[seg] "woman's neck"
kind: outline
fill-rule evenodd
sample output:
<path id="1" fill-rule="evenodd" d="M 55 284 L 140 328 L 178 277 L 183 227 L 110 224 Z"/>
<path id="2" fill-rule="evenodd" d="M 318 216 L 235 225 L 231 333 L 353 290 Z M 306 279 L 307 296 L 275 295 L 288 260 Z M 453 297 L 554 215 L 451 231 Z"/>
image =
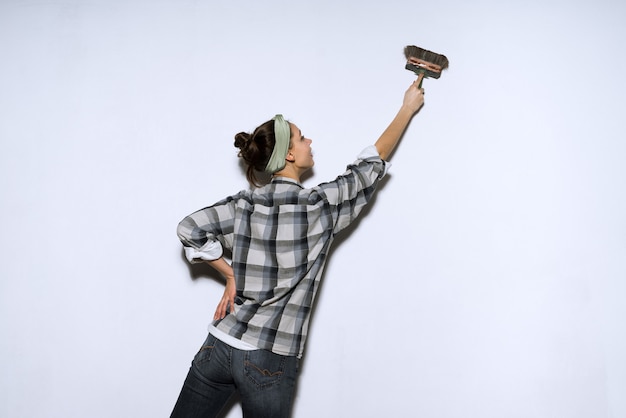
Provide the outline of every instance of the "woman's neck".
<path id="1" fill-rule="evenodd" d="M 274 177 L 286 177 L 294 180 L 300 183 L 300 173 L 297 172 L 293 167 L 288 164 L 281 170 L 273 174 Z"/>

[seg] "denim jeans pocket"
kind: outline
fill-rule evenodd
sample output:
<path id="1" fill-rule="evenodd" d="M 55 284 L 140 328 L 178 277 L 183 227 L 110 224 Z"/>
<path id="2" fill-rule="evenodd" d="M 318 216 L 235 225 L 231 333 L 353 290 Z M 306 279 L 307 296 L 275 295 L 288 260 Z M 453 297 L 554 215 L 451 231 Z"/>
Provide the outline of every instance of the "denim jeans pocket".
<path id="1" fill-rule="evenodd" d="M 279 382 L 285 373 L 285 367 L 286 357 L 264 350 L 254 350 L 245 352 L 244 361 L 244 373 L 249 380 L 259 388 L 265 388 L 273 385 Z"/>
<path id="2" fill-rule="evenodd" d="M 206 362 L 210 361 L 210 360 L 215 348 L 216 338 L 209 334 L 207 338 L 195 356 L 193 361 L 196 365 L 200 365 Z"/>

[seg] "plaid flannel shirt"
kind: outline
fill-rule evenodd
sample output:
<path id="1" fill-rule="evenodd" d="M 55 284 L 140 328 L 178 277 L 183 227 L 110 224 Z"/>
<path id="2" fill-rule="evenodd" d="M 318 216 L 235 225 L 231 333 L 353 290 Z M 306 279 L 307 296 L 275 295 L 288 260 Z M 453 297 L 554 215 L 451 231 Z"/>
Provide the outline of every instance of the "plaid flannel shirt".
<path id="1" fill-rule="evenodd" d="M 309 324 L 311 311 L 331 244 L 336 234 L 352 222 L 372 197 L 378 182 L 386 172 L 385 164 L 372 146 L 362 152 L 358 159 L 348 167 L 346 172 L 332 181 L 307 189 L 292 179 L 277 177 L 263 187 L 252 190 L 245 190 L 198 211 L 183 219 L 178 226 L 178 235 L 185 248 L 188 258 L 193 262 L 199 259 L 215 259 L 221 256 L 222 246 L 232 251 L 232 265 L 236 282 L 235 312 L 227 314 L 225 318 L 214 322 L 214 326 L 231 336 L 261 349 L 266 349 L 281 355 L 302 356 Z"/>

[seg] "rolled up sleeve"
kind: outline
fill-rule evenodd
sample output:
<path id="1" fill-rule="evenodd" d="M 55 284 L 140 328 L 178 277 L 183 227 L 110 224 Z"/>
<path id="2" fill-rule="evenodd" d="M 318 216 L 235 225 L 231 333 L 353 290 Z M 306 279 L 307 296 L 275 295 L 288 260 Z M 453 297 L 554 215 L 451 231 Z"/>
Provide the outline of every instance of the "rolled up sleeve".
<path id="1" fill-rule="evenodd" d="M 185 255 L 188 261 L 193 263 L 216 260 L 222 256 L 224 245 L 231 249 L 228 244 L 232 243 L 233 228 L 234 222 L 235 200 L 232 198 L 227 198 L 219 202 L 212 206 L 197 211 L 186 217 L 178 224 L 177 231 L 177 235 L 184 247 Z"/>

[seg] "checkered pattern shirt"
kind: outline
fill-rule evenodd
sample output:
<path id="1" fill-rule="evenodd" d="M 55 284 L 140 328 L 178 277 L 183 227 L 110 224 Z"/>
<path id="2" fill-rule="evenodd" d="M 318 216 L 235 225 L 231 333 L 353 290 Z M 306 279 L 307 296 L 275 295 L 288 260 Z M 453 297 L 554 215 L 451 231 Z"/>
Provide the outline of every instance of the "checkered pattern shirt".
<path id="1" fill-rule="evenodd" d="M 372 147 L 368 147 L 346 171 L 333 181 L 307 189 L 292 179 L 277 177 L 263 187 L 252 190 L 245 190 L 198 211 L 183 219 L 178 226 L 178 234 L 190 261 L 220 258 L 222 246 L 232 251 L 232 265 L 236 282 L 235 312 L 213 323 L 217 329 L 248 344 L 283 355 L 298 356 L 302 355 L 309 324 L 311 311 L 331 244 L 336 234 L 352 222 L 372 197 L 378 182 L 386 172 L 385 164 Z"/>

